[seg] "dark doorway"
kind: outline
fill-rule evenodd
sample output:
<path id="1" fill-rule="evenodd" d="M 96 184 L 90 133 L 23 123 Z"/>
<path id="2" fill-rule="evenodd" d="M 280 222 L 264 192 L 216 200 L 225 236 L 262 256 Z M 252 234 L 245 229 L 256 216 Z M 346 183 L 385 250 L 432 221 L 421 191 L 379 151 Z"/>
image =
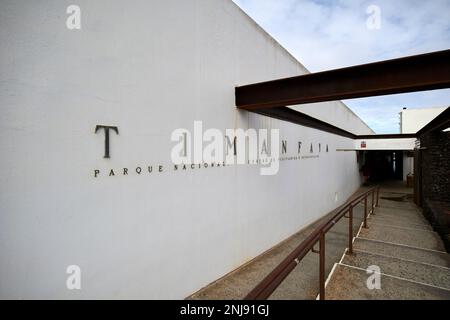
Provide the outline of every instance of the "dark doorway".
<path id="1" fill-rule="evenodd" d="M 403 151 L 393 151 L 383 150 L 381 151 L 365 151 L 365 159 L 364 170 L 369 177 L 369 182 L 378 182 L 388 180 L 403 180 Z"/>

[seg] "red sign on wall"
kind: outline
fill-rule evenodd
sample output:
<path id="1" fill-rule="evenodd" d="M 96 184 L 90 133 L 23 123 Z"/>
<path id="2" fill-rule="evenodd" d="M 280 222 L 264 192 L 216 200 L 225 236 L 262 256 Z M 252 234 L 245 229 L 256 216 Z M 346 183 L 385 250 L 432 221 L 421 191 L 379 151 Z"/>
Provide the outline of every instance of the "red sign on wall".
<path id="1" fill-rule="evenodd" d="M 366 148 L 366 143 L 367 142 L 363 141 L 361 143 L 361 148 Z"/>

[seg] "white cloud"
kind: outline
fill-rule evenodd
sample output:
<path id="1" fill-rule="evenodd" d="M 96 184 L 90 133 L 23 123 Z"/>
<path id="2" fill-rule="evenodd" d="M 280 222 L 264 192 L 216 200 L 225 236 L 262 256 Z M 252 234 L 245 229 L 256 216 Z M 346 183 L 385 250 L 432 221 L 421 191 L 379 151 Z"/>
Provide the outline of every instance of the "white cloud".
<path id="1" fill-rule="evenodd" d="M 337 68 L 433 51 L 448 49 L 450 45 L 450 20 L 448 16 L 450 9 L 450 0 L 421 1 L 417 0 L 382 0 L 378 1 L 352 0 L 236 0 L 234 1 L 312 72 Z M 377 133 L 398 132 L 398 112 L 404 107 L 423 107 L 450 104 L 450 90 L 439 90 L 430 94 L 425 92 L 405 95 L 378 97 L 367 99 L 347 100 L 346 104 L 365 120 Z M 381 10 L 381 30 L 369 30 L 365 24 L 368 17 L 365 10 L 371 4 L 379 6 Z"/>

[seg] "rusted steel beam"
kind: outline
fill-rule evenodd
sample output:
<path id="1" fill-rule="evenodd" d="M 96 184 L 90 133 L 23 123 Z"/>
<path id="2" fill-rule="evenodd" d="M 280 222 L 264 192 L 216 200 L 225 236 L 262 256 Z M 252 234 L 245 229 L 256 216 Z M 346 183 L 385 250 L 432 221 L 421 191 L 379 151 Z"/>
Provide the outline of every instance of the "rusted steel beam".
<path id="1" fill-rule="evenodd" d="M 416 138 L 416 134 L 414 133 L 410 134 L 384 134 L 364 135 L 359 135 L 358 134 L 357 139 L 395 139 Z"/>
<path id="2" fill-rule="evenodd" d="M 333 125 L 292 109 L 285 107 L 275 107 L 277 108 L 263 109 L 253 110 L 253 112 L 263 115 L 282 120 L 287 121 L 304 126 L 335 134 L 338 135 L 354 139 L 359 138 L 356 135 Z"/>
<path id="3" fill-rule="evenodd" d="M 295 110 L 287 107 L 275 107 L 275 108 L 251 110 L 252 112 L 285 121 L 287 121 L 304 126 L 346 137 L 354 139 L 394 139 L 415 138 L 417 134 L 384 134 L 362 135 L 357 135 L 328 123 Z"/>
<path id="4" fill-rule="evenodd" d="M 374 96 L 429 90 L 450 88 L 450 50 L 435 52 L 389 60 L 310 74 L 242 86 L 235 88 L 236 106 L 241 109 L 250 110 L 263 109 L 300 104 Z"/>

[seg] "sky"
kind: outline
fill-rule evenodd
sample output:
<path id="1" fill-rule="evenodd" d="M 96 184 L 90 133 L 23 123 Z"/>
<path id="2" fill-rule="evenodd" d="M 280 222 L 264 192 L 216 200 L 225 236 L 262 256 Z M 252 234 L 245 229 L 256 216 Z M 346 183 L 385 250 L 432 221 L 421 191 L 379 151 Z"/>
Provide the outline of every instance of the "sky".
<path id="1" fill-rule="evenodd" d="M 346 0 L 232 0 L 238 5 L 254 20 L 305 66 L 310 72 L 315 72 L 429 52 L 450 49 L 450 0 L 382 0 L 378 1 Z M 347 100 L 342 101 L 348 106 L 377 133 L 399 133 L 399 112 L 404 108 L 422 108 L 446 106 L 450 105 L 450 89 Z"/>

